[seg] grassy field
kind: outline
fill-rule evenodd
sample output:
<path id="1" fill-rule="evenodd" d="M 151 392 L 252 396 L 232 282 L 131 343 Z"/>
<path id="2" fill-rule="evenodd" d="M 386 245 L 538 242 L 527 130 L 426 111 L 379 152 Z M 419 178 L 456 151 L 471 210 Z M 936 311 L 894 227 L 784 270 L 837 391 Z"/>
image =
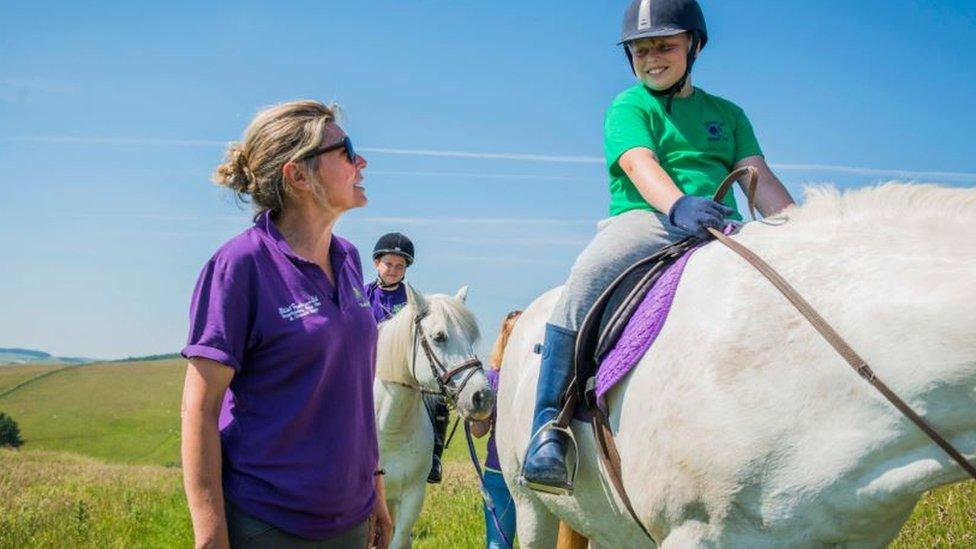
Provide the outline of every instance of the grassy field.
<path id="1" fill-rule="evenodd" d="M 0 409 L 18 420 L 26 444 L 20 451 L 0 450 L 0 548 L 34 546 L 111 547 L 191 547 L 192 535 L 178 468 L 179 399 L 184 365 L 179 359 L 80 366 L 52 373 L 63 366 L 21 366 L 0 368 Z M 417 548 L 459 547 L 482 548 L 484 527 L 474 474 L 467 460 L 463 438 L 457 438 L 447 452 L 444 484 L 430 487 L 423 514 L 414 529 Z M 946 488 L 926 495 L 892 547 L 976 547 L 976 482 Z"/>
<path id="2" fill-rule="evenodd" d="M 92 364 L 65 368 L 43 377 L 39 366 L 3 367 L 0 372 L 11 372 L 23 368 L 35 375 L 35 379 L 0 397 L 0 409 L 17 421 L 28 448 L 75 452 L 113 462 L 141 464 L 176 465 L 179 459 L 179 410 L 185 361 L 169 360 Z"/>
<path id="3" fill-rule="evenodd" d="M 62 369 L 66 365 L 58 364 L 44 364 L 40 365 L 8 366 L 0 366 L 0 398 L 9 391 L 18 390 L 20 385 L 38 378 L 43 375 Z"/>

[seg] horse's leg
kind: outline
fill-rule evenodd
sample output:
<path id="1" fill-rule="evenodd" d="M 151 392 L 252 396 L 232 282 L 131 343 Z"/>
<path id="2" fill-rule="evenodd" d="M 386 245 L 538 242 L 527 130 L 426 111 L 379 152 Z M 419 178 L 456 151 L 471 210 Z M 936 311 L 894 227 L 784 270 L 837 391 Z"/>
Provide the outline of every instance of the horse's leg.
<path id="1" fill-rule="evenodd" d="M 558 539 L 559 521 L 545 506 L 537 497 L 516 490 L 512 495 L 516 505 L 517 527 L 517 533 L 520 547 L 531 549 L 555 549 Z"/>
<path id="2" fill-rule="evenodd" d="M 588 540 L 581 534 L 572 529 L 569 525 L 564 522 L 560 521 L 559 526 L 558 540 L 557 549 L 586 549 L 588 545 Z"/>
<path id="3" fill-rule="evenodd" d="M 389 492 L 387 495 L 387 505 L 394 528 L 394 532 L 390 543 L 390 547 L 401 547 L 398 544 L 401 534 L 398 524 L 399 517 L 401 514 L 401 499 L 398 494 L 395 498 L 391 498 Z"/>
<path id="4" fill-rule="evenodd" d="M 425 476 L 412 486 L 406 489 L 401 495 L 398 515 L 394 518 L 395 534 L 390 546 L 396 549 L 405 549 L 410 547 L 412 542 L 412 529 L 421 512 L 426 489 L 426 471 Z"/>

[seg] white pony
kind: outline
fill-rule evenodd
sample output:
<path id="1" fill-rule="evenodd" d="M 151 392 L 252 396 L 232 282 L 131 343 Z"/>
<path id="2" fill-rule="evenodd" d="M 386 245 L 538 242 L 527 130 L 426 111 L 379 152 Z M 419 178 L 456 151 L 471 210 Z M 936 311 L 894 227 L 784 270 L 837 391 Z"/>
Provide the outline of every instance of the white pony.
<path id="1" fill-rule="evenodd" d="M 967 474 L 850 368 L 763 276 L 722 244 L 712 242 L 690 259 L 663 331 L 634 371 L 607 395 L 610 417 L 621 458 L 623 483 L 643 524 L 663 547 L 883 547 L 894 538 L 924 491 L 968 478 Z M 889 184 L 840 194 L 832 189 L 810 189 L 805 206 L 786 209 L 782 226 L 750 222 L 735 238 L 761 255 L 801 293 L 873 368 L 877 375 L 970 459 L 976 456 L 976 191 L 925 185 Z M 558 296 L 558 288 L 537 299 L 520 318 L 505 355 L 498 398 L 498 447 L 503 469 L 518 506 L 518 534 L 524 548 L 553 546 L 558 517 L 602 547 L 650 546 L 624 508 L 597 459 L 594 440 L 588 425 L 573 422 L 581 458 L 574 496 L 542 495 L 514 485 L 529 438 L 539 361 L 532 347 L 542 340 L 544 324 Z"/>
<path id="2" fill-rule="evenodd" d="M 381 465 L 386 471 L 385 481 L 386 499 L 395 527 L 391 548 L 410 547 L 412 526 L 421 512 L 434 443 L 433 429 L 421 397 L 423 391 L 441 391 L 437 376 L 445 378 L 450 393 L 456 390 L 455 406 L 463 419 L 482 420 L 489 417 L 494 405 L 494 396 L 480 363 L 475 363 L 474 346 L 480 336 L 475 317 L 465 305 L 467 287 L 461 288 L 455 297 L 437 294 L 424 297 L 407 285 L 408 305 L 395 316 L 380 326 L 374 392 Z M 422 331 L 439 366 L 429 361 L 419 340 L 415 343 L 415 320 L 420 313 Z M 444 376 L 444 372 L 468 364 L 452 376 Z"/>

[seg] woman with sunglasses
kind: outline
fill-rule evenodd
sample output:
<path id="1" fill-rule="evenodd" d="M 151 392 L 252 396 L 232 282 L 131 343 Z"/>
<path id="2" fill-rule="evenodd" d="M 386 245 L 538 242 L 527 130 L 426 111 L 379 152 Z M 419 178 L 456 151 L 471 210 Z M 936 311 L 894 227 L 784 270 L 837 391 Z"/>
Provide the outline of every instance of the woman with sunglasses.
<path id="1" fill-rule="evenodd" d="M 343 212 L 366 205 L 362 171 L 367 164 L 335 121 L 335 111 L 316 101 L 296 101 L 265 109 L 250 123 L 241 142 L 230 145 L 225 162 L 216 169 L 214 180 L 255 205 L 255 224 L 219 248 L 203 269 L 192 297 L 188 343 L 181 353 L 189 360 L 183 396 L 182 447 L 184 481 L 197 547 L 308 547 L 323 548 L 387 546 L 393 528 L 385 503 L 382 471 L 377 469 L 378 451 L 372 394 L 377 328 L 364 293 L 360 258 L 355 247 L 332 231 Z"/>

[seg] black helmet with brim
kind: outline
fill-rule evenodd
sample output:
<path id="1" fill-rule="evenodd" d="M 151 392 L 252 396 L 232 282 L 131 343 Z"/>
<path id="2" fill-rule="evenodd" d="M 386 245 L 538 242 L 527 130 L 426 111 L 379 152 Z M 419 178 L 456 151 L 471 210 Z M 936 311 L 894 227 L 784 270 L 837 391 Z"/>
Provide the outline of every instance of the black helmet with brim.
<path id="1" fill-rule="evenodd" d="M 375 260 L 380 257 L 387 254 L 393 254 L 398 255 L 404 258 L 409 266 L 414 262 L 414 256 L 415 252 L 413 243 L 407 236 L 397 232 L 385 234 L 379 238 L 374 247 L 372 258 Z"/>

